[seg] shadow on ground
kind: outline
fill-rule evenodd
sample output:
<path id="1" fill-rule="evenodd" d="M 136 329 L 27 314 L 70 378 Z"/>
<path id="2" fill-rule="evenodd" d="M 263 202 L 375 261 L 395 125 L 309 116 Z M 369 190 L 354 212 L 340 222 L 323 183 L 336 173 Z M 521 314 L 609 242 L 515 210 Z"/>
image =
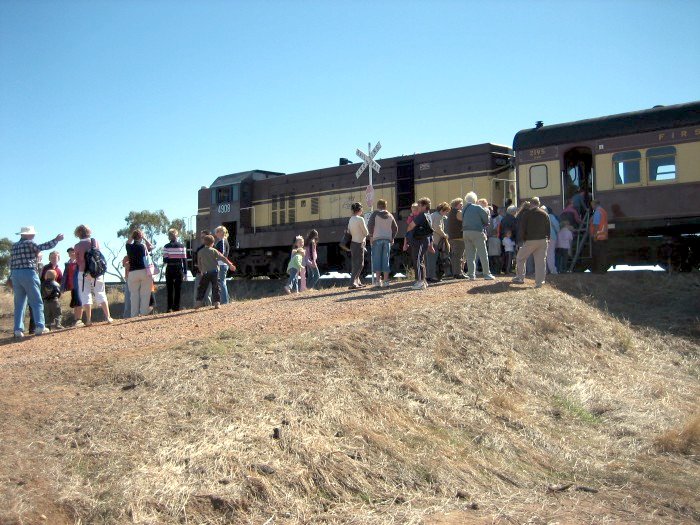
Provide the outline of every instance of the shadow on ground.
<path id="1" fill-rule="evenodd" d="M 589 273 L 548 276 L 547 281 L 550 285 L 572 296 L 585 301 L 616 317 L 625 319 L 632 324 L 695 339 L 700 339 L 700 273 L 672 274 L 639 271 L 641 272 L 617 272 L 599 275 Z"/>

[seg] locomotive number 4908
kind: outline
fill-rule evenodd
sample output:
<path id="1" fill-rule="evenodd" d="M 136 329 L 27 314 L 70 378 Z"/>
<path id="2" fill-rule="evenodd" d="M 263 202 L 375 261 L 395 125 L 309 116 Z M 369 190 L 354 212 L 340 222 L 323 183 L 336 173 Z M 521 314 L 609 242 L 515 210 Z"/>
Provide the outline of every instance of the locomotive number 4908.
<path id="1" fill-rule="evenodd" d="M 227 213 L 231 211 L 231 204 L 229 203 L 223 203 L 218 205 L 218 209 L 217 210 L 219 214 Z"/>

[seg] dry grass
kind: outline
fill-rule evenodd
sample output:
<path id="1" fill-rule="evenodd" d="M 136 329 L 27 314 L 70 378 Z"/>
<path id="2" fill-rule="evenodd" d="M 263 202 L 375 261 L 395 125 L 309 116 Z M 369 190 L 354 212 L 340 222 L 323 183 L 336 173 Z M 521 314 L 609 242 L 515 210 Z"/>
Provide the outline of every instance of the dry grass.
<path id="1" fill-rule="evenodd" d="M 366 323 L 278 340 L 232 332 L 133 362 L 119 362 L 83 388 L 87 393 L 58 413 L 43 439 L 51 444 L 46 452 L 58 458 L 54 471 L 63 506 L 84 523 L 170 523 L 186 519 L 196 523 L 262 523 L 271 518 L 277 523 L 418 523 L 437 510 L 461 508 L 456 493 L 464 489 L 493 514 L 520 519 L 528 507 L 548 501 L 543 489 L 549 484 L 568 480 L 596 488 L 621 487 L 640 480 L 639 464 L 656 461 L 644 452 L 653 432 L 689 409 L 690 397 L 676 396 L 672 404 L 650 400 L 637 375 L 673 381 L 688 394 L 694 389 L 670 362 L 672 352 L 662 348 L 630 356 L 636 346 L 619 355 L 619 334 L 629 328 L 607 319 L 591 342 L 557 324 L 533 320 L 536 337 L 522 341 L 517 328 L 503 330 L 499 319 L 479 320 L 468 303 L 457 309 L 389 316 L 371 330 Z M 589 323 L 603 323 L 601 314 L 583 308 L 575 313 Z M 692 499 L 687 486 L 681 486 L 679 497 L 687 506 Z M 497 502 L 505 496 L 513 502 L 504 509 Z M 634 518 L 638 523 L 648 518 L 643 511 Z M 489 345 L 476 343 L 474 331 Z M 437 328 L 428 331 L 417 329 L 422 324 Z"/>
<path id="2" fill-rule="evenodd" d="M 486 310 L 480 295 L 445 304 L 386 310 L 380 318 L 364 319 L 361 311 L 353 324 L 281 338 L 231 330 L 159 353 L 64 371 L 58 377 L 52 369 L 35 380 L 50 382 L 67 395 L 50 419 L 37 430 L 32 451 L 40 457 L 58 502 L 76 523 L 318 524 L 428 524 L 437 513 L 468 510 L 453 522 L 537 523 L 679 523 L 699 520 L 697 450 L 700 416 L 694 415 L 680 431 L 659 435 L 698 411 L 698 345 L 693 341 L 635 327 L 550 288 L 536 291 L 512 291 L 495 296 L 500 306 Z M 570 491 L 551 494 L 548 485 L 572 483 Z M 32 505 L 17 497 L 19 515 Z M 289 314 L 303 316 L 302 301 Z M 599 490 L 596 494 L 575 489 L 580 486 Z"/>
<path id="3" fill-rule="evenodd" d="M 700 414 L 696 414 L 690 418 L 684 426 L 679 429 L 673 429 L 666 432 L 657 438 L 654 443 L 657 449 L 662 452 L 667 452 L 698 456 L 700 455 Z"/>

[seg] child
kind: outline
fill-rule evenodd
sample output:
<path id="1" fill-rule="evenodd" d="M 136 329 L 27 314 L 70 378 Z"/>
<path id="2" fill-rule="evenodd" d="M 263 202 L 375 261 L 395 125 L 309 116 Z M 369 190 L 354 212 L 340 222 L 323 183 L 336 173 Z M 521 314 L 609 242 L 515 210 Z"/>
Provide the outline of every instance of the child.
<path id="1" fill-rule="evenodd" d="M 504 248 L 505 261 L 504 262 L 504 273 L 507 274 L 511 273 L 512 267 L 512 262 L 514 257 L 515 249 L 515 243 L 512 238 L 512 230 L 506 230 L 502 243 Z"/>
<path id="2" fill-rule="evenodd" d="M 573 235 L 568 221 L 565 220 L 560 223 L 560 230 L 556 242 L 555 253 L 558 273 L 566 273 L 568 270 L 568 265 L 569 253 L 573 239 Z"/>
<path id="3" fill-rule="evenodd" d="M 220 293 L 218 277 L 218 266 L 217 261 L 221 260 L 227 263 L 232 271 L 235 271 L 235 265 L 226 257 L 220 252 L 213 247 L 215 240 L 212 235 L 206 235 L 202 238 L 204 245 L 198 250 L 197 257 L 197 264 L 201 277 L 197 290 L 197 294 L 195 306 L 197 308 L 202 307 L 204 298 L 207 289 L 211 284 L 212 292 L 212 299 L 214 308 L 218 309 L 220 305 Z"/>
<path id="4" fill-rule="evenodd" d="M 70 291 L 71 293 L 70 308 L 72 308 L 74 312 L 74 316 L 77 320 L 78 308 L 82 306 L 80 300 L 77 281 L 78 273 L 78 266 L 75 254 L 75 249 L 71 247 L 67 251 L 69 258 L 65 265 L 61 282 L 62 291 Z"/>
<path id="5" fill-rule="evenodd" d="M 299 293 L 299 286 L 297 278 L 301 269 L 303 263 L 303 259 L 305 251 L 303 247 L 298 247 L 293 250 L 291 259 L 290 260 L 287 269 L 289 276 L 289 281 L 284 289 L 287 294 L 291 293 L 293 287 L 295 292 Z"/>
<path id="6" fill-rule="evenodd" d="M 419 213 L 420 208 L 417 202 L 411 205 L 411 214 L 407 217 L 406 221 L 407 227 L 413 222 L 415 218 Z M 405 238 L 404 237 L 403 251 L 408 251 L 410 242 L 412 236 L 411 232 L 407 231 Z"/>
<path id="7" fill-rule="evenodd" d="M 61 288 L 56 280 L 57 274 L 55 270 L 49 269 L 44 274 L 44 279 L 41 285 L 41 289 L 46 321 L 46 326 L 50 326 L 53 329 L 59 329 L 63 328 L 61 324 L 61 307 L 59 299 L 61 295 Z"/>
<path id="8" fill-rule="evenodd" d="M 62 272 L 59 267 L 58 264 L 60 260 L 60 255 L 58 251 L 52 251 L 49 255 L 49 264 L 43 266 L 41 273 L 40 281 L 45 281 L 45 275 L 48 270 L 54 270 L 56 274 L 55 281 L 59 283 L 62 281 Z"/>
<path id="9" fill-rule="evenodd" d="M 493 221 L 488 231 L 487 252 L 489 260 L 489 265 L 492 273 L 499 274 L 501 273 L 501 242 L 498 235 L 498 226 Z"/>

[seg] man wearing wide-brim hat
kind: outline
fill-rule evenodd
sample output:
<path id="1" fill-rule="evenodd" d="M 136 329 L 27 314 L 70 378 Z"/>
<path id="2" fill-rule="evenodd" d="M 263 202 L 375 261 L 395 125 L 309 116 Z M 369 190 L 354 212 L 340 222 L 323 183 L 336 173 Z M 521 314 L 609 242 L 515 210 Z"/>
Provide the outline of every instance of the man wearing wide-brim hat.
<path id="1" fill-rule="evenodd" d="M 57 235 L 53 240 L 37 245 L 33 240 L 36 234 L 34 226 L 24 226 L 17 234 L 21 236 L 20 240 L 12 246 L 10 264 L 11 272 L 10 276 L 14 292 L 14 337 L 19 338 L 24 337 L 24 315 L 27 302 L 29 302 L 36 327 L 36 335 L 40 335 L 49 331 L 45 326 L 43 304 L 40 291 L 40 281 L 36 270 L 37 266 L 37 256 L 42 251 L 52 249 L 64 238 L 63 234 Z"/>

